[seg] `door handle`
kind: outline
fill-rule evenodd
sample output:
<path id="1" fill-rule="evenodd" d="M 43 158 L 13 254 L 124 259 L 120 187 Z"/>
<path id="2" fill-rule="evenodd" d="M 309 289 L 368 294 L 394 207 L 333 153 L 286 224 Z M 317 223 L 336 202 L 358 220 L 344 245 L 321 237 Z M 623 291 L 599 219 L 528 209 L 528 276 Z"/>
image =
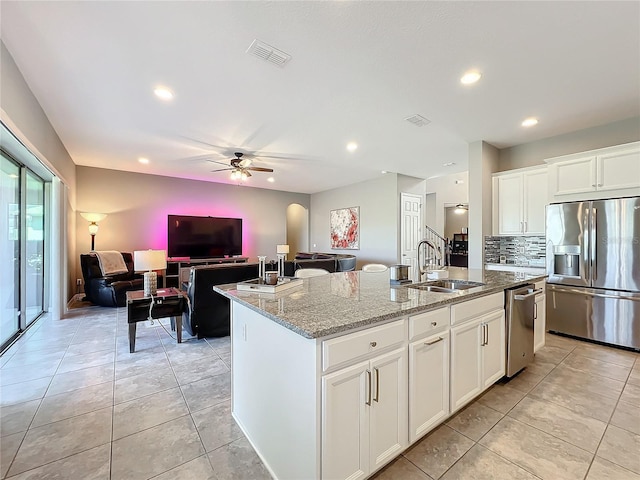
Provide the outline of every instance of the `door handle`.
<path id="1" fill-rule="evenodd" d="M 369 406 L 371 405 L 371 396 L 372 392 L 371 385 L 371 372 L 368 370 L 366 370 L 367 378 L 367 392 L 365 404 Z"/>
<path id="2" fill-rule="evenodd" d="M 375 376 L 375 394 L 373 398 L 374 401 L 379 402 L 379 381 L 380 383 L 379 376 L 379 370 L 378 368 L 374 368 Z"/>
<path id="3" fill-rule="evenodd" d="M 591 220 L 591 251 L 592 269 L 591 274 L 594 281 L 597 279 L 597 209 L 592 207 Z"/>

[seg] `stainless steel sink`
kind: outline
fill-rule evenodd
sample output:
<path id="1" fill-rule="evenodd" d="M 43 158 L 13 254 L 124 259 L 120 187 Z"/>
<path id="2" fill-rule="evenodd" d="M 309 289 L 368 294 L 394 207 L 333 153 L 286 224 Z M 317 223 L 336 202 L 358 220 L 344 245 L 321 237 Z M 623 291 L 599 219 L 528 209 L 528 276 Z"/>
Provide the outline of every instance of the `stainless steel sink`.
<path id="1" fill-rule="evenodd" d="M 407 285 L 407 287 L 426 291 L 444 293 L 453 293 L 485 285 L 484 283 L 477 282 L 458 280 L 435 280 L 431 281 Z"/>

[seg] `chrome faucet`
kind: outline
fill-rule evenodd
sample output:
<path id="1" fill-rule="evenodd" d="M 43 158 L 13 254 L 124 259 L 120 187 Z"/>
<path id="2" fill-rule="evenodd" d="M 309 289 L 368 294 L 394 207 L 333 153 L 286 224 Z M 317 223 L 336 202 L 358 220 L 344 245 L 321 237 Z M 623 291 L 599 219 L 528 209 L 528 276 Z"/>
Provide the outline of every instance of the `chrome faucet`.
<path id="1" fill-rule="evenodd" d="M 424 244 L 431 248 L 435 254 L 436 260 L 441 260 L 442 256 L 440 249 L 436 246 L 434 242 L 428 239 L 423 239 L 418 243 L 417 250 L 417 254 L 418 258 L 417 258 L 420 275 L 422 275 L 428 272 L 429 268 L 428 268 L 430 264 L 422 264 L 420 256 L 421 248 Z M 427 257 L 431 259 L 431 256 Z"/>

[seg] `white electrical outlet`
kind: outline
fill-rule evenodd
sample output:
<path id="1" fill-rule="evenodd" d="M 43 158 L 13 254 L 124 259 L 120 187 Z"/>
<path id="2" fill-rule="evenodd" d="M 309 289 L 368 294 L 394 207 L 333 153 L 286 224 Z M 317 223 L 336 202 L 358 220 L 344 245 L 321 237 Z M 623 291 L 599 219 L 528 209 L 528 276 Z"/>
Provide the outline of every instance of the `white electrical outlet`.
<path id="1" fill-rule="evenodd" d="M 82 279 L 78 278 L 76 281 L 76 285 L 79 286 L 83 285 L 82 284 Z"/>

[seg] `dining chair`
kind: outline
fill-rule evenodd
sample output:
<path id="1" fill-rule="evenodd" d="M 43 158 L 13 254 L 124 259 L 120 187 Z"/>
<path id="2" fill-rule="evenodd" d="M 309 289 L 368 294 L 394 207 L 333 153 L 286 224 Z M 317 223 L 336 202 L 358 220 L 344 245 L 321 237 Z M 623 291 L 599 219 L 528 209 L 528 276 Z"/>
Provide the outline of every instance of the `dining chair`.
<path id="1" fill-rule="evenodd" d="M 324 269 L 316 268 L 303 268 L 295 271 L 295 278 L 305 278 L 326 275 L 330 273 L 330 272 Z"/>
<path id="2" fill-rule="evenodd" d="M 388 270 L 387 266 L 382 264 L 370 263 L 372 264 L 367 264 L 362 267 L 362 271 L 365 272 L 383 272 Z"/>

